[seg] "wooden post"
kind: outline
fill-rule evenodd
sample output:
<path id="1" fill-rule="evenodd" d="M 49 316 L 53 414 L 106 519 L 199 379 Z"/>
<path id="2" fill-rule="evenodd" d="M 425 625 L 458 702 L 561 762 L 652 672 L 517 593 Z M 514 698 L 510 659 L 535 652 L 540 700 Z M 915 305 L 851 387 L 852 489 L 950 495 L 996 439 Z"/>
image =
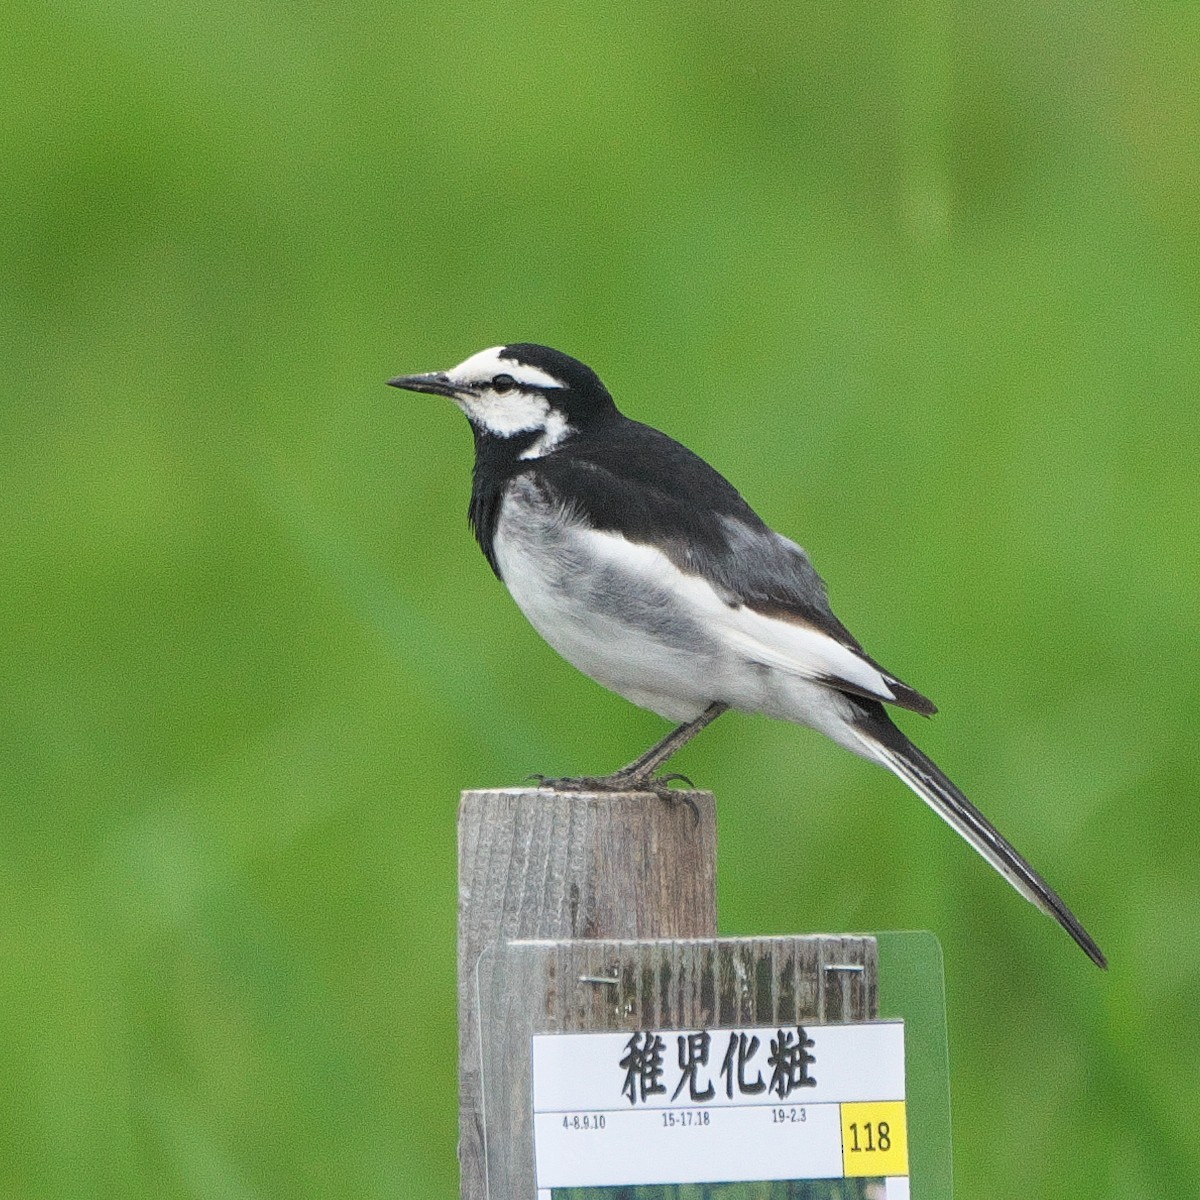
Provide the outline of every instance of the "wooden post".
<path id="1" fill-rule="evenodd" d="M 477 1000 L 474 975 L 481 952 L 492 942 L 516 939 L 630 939 L 715 937 L 716 931 L 716 806 L 711 792 L 679 792 L 677 800 L 665 801 L 646 793 L 562 793 L 537 788 L 464 791 L 459 816 L 458 1009 L 459 1023 L 461 1200 L 484 1200 L 485 1192 Z"/>
<path id="2" fill-rule="evenodd" d="M 715 798 L 709 792 L 681 792 L 673 803 L 648 794 L 559 793 L 548 789 L 501 789 L 463 792 L 459 823 L 459 942 L 458 979 L 461 1200 L 485 1200 L 489 1167 L 495 1200 L 533 1196 L 527 1053 L 531 1033 L 594 1029 L 687 1028 L 867 1020 L 877 1016 L 875 939 L 825 936 L 775 939 L 717 939 Z M 484 1097 L 480 1060 L 488 1061 L 493 1140 L 486 1162 L 483 1133 Z M 516 941 L 544 943 L 486 956 L 488 948 Z M 488 1020 L 481 1045 L 480 1002 Z"/>

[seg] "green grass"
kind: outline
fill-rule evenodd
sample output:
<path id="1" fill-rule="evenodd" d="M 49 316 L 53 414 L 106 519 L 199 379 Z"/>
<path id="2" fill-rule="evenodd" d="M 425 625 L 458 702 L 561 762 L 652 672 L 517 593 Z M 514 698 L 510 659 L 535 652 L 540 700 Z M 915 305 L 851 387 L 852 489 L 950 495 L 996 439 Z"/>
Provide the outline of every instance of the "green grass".
<path id="1" fill-rule="evenodd" d="M 1200 110 L 1194 69 L 1200 14 L 1192 5 L 542 5 L 39 4 L 13 0 L 0 57 L 0 948 L 0 1196 L 50 1198 L 450 1197 L 455 1194 L 454 813 L 459 788 L 619 765 L 661 733 L 663 724 L 578 677 L 529 631 L 465 532 L 471 439 L 456 411 L 382 386 L 388 375 L 447 366 L 486 344 L 533 338 L 593 364 L 630 414 L 673 432 L 724 470 L 771 523 L 809 547 L 841 614 L 874 654 L 942 706 L 935 721 L 905 723 L 1065 895 L 1112 959 L 1103 976 L 894 781 L 803 732 L 732 715 L 687 750 L 677 765 L 719 794 L 725 932 L 932 928 L 946 951 L 957 1183 L 962 1197 L 1183 1196 L 1195 1188 L 1198 1030 L 1197 679 Z"/>

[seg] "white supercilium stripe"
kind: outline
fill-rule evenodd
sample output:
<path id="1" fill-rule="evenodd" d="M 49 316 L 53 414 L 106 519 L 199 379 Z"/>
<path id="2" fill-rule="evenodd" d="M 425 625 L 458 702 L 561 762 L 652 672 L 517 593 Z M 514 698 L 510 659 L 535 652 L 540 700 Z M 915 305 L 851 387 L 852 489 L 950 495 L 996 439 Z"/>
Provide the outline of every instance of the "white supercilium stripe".
<path id="1" fill-rule="evenodd" d="M 497 374 L 508 374 L 519 385 L 546 388 L 562 388 L 563 382 L 539 368 L 500 357 L 505 347 L 499 346 L 479 351 L 446 373 L 452 382 L 480 384 Z"/>

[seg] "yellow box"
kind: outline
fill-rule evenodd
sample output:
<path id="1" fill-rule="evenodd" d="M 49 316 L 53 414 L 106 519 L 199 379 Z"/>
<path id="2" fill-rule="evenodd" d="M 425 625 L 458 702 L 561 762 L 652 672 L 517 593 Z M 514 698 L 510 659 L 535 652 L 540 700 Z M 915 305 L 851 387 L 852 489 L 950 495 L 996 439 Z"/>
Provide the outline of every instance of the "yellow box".
<path id="1" fill-rule="evenodd" d="M 904 1101 L 894 1102 L 866 1102 L 844 1103 L 840 1105 L 842 1135 L 843 1169 L 845 1177 L 908 1176 L 908 1160 L 906 1110 Z"/>

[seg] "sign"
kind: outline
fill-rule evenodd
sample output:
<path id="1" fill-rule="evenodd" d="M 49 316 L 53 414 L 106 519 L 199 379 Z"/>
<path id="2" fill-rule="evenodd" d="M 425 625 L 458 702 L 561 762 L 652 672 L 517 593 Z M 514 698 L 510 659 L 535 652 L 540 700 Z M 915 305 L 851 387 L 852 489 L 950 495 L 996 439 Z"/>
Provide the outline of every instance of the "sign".
<path id="1" fill-rule="evenodd" d="M 865 1200 L 909 1200 L 903 1021 L 850 1025 L 538 1035 L 531 1040 L 537 1200 L 605 1200 L 605 1189 L 623 1189 L 622 1198 L 654 1200 L 668 1184 L 730 1185 L 705 1188 L 705 1198 L 734 1200 L 746 1191 L 733 1185 L 769 1181 L 855 1180 L 858 1185 L 830 1190 L 830 1196 L 860 1196 Z"/>

